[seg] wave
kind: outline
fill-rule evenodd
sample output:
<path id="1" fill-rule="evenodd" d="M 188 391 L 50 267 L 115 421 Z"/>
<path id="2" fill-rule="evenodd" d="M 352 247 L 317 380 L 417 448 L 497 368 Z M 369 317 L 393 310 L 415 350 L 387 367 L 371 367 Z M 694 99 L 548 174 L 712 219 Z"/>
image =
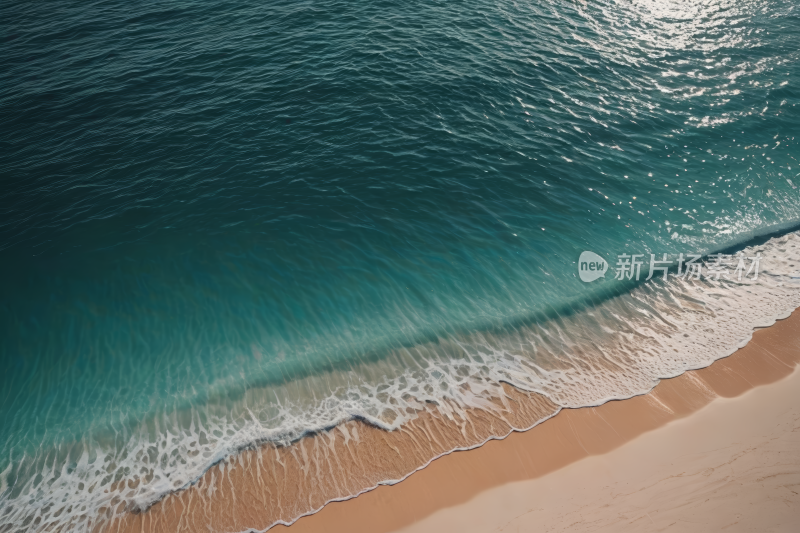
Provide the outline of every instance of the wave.
<path id="1" fill-rule="evenodd" d="M 324 502 L 351 497 L 376 485 L 395 482 L 444 453 L 478 446 L 487 440 L 532 427 L 561 409 L 596 405 L 649 392 L 660 380 L 705 366 L 736 351 L 749 340 L 755 328 L 768 326 L 800 306 L 800 233 L 794 232 L 739 248 L 744 257 L 761 257 L 757 279 L 687 279 L 671 274 L 666 281 L 658 276 L 586 308 L 556 310 L 548 320 L 520 321 L 506 327 L 440 337 L 418 345 L 397 349 L 380 361 L 368 361 L 347 371 L 331 371 L 275 386 L 250 389 L 234 401 L 225 399 L 190 408 L 166 411 L 137 425 L 128 435 L 123 432 L 64 444 L 8 465 L 0 477 L 0 506 L 10 531 L 26 528 L 97 527 L 127 513 L 144 511 L 169 494 L 197 483 L 213 466 L 227 463 L 244 451 L 266 446 L 299 459 L 298 468 L 322 472 L 313 457 L 296 451 L 306 437 L 338 433 L 357 440 L 346 431 L 347 424 L 357 420 L 385 432 L 407 431 L 435 409 L 437 417 L 451 421 L 461 434 L 437 444 L 437 450 L 404 454 L 409 460 L 393 478 L 374 473 L 366 481 L 341 483 L 315 498 Z M 287 523 L 316 509 L 299 494 L 291 516 L 277 516 L 273 523 Z M 536 408 L 520 417 L 518 395 L 536 398 Z M 494 420 L 485 429 L 466 431 L 467 420 L 473 427 L 477 416 Z M 308 487 L 328 486 L 320 478 Z M 325 397 L 315 397 L 322 390 L 334 391 Z"/>

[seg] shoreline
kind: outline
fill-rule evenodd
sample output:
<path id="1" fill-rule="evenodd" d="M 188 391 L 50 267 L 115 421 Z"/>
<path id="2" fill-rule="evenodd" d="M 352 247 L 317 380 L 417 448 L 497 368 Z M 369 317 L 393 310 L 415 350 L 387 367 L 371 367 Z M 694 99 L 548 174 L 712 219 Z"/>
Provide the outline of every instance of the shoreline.
<path id="1" fill-rule="evenodd" d="M 717 397 L 734 397 L 749 389 L 785 377 L 800 360 L 800 351 L 786 342 L 800 337 L 800 312 L 756 332 L 745 347 L 703 369 L 689 371 L 677 377 L 663 380 L 650 393 L 593 407 L 561 410 L 542 396 L 506 386 L 507 400 L 515 403 L 513 422 L 482 411 L 468 424 L 458 424 L 439 413 L 425 412 L 404 430 L 389 433 L 359 421 L 349 422 L 330 432 L 306 438 L 295 446 L 279 448 L 269 446 L 243 452 L 210 469 L 197 484 L 167 497 L 142 513 L 127 513 L 101 530 L 128 531 L 173 531 L 181 527 L 211 529 L 215 531 L 282 530 L 287 526 L 275 522 L 276 510 L 295 532 L 308 531 L 390 532 L 405 527 L 444 508 L 464 503 L 485 490 L 515 481 L 538 478 L 590 455 L 605 453 L 647 432 L 697 411 Z M 565 424 L 582 428 L 590 439 L 565 446 Z M 609 437 L 608 423 L 598 424 L 596 412 L 629 421 L 626 427 L 613 427 L 616 438 Z M 377 487 L 351 491 L 354 496 L 326 502 L 323 495 L 332 491 L 346 492 L 358 486 Z M 517 455 L 521 464 L 493 464 L 492 456 Z M 558 444 L 546 459 L 541 453 L 548 445 L 540 441 L 548 435 Z M 462 441 L 461 451 L 449 451 L 443 442 Z M 301 507 L 320 509 L 293 521 Z M 451 482 L 444 483 L 440 471 L 444 469 Z M 506 414 L 498 400 L 497 413 Z M 538 459 L 531 456 L 530 448 L 537 450 Z M 514 428 L 535 426 L 522 432 Z M 763 349 L 764 342 L 774 349 Z M 653 399 L 659 407 L 653 411 Z M 313 462 L 316 472 L 309 471 Z"/>
<path id="2" fill-rule="evenodd" d="M 353 533 L 426 532 L 440 530 L 451 519 L 468 530 L 469 518 L 487 527 L 479 518 L 490 513 L 516 490 L 527 490 L 529 494 L 547 494 L 551 487 L 548 481 L 572 468 L 570 480 L 585 479 L 586 469 L 581 467 L 589 458 L 604 462 L 606 457 L 659 431 L 660 437 L 669 436 L 676 422 L 691 422 L 696 417 L 711 411 L 719 399 L 735 399 L 738 406 L 747 404 L 749 396 L 742 396 L 754 389 L 790 379 L 789 388 L 800 383 L 800 372 L 795 371 L 800 361 L 800 313 L 799 309 L 789 317 L 754 332 L 750 342 L 730 356 L 716 361 L 709 367 L 689 371 L 677 377 L 663 380 L 648 394 L 606 403 L 601 406 L 562 410 L 559 414 L 529 431 L 511 434 L 506 439 L 489 442 L 480 448 L 466 452 L 455 452 L 438 460 L 397 486 L 378 488 L 351 501 L 332 503 L 317 513 L 297 520 L 286 533 L 346 532 Z M 510 508 L 504 520 L 490 524 L 505 527 L 518 518 Z M 553 520 L 555 530 L 576 525 Z M 567 482 L 563 495 L 582 486 L 570 486 Z M 800 448 L 796 448 L 795 461 L 800 465 Z M 800 507 L 795 515 L 800 522 Z M 528 500 L 527 507 L 536 506 Z"/>
<path id="3" fill-rule="evenodd" d="M 539 478 L 510 483 L 485 490 L 466 503 L 442 509 L 396 532 L 411 533 L 514 531 L 626 532 L 674 530 L 702 533 L 709 531 L 795 531 L 800 523 L 800 370 L 796 369 L 791 375 L 775 383 L 757 387 L 733 398 L 717 398 L 698 412 L 646 433 L 607 453 L 588 457 Z"/>

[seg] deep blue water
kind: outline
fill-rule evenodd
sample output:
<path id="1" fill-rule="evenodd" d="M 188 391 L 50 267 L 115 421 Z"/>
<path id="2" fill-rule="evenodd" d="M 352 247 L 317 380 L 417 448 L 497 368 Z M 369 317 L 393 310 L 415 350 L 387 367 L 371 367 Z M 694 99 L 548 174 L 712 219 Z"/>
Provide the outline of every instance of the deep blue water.
<path id="1" fill-rule="evenodd" d="M 151 437 L 160 431 L 156 419 L 191 412 L 193 431 L 212 423 L 223 444 L 245 397 L 269 437 L 286 438 L 364 411 L 380 419 L 382 400 L 374 390 L 352 398 L 345 412 L 322 401 L 353 382 L 371 384 L 451 355 L 415 348 L 490 331 L 498 335 L 544 318 L 577 311 L 615 291 L 612 278 L 589 286 L 577 280 L 574 262 L 584 249 L 604 254 L 709 252 L 800 221 L 798 144 L 800 65 L 800 16 L 796 1 L 598 1 L 487 2 L 199 1 L 0 3 L 0 363 L 0 470 L 4 470 L 0 504 L 15 505 L 42 466 L 125 448 L 145 425 Z"/>

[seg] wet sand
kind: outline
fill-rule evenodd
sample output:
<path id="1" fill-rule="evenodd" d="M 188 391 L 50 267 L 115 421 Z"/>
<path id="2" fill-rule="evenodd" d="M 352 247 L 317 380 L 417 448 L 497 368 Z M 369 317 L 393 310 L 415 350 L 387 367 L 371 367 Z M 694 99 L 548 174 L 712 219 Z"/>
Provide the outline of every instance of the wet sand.
<path id="1" fill-rule="evenodd" d="M 356 421 L 285 448 L 265 447 L 249 450 L 209 470 L 196 485 L 171 495 L 142 513 L 130 513 L 110 525 L 113 531 L 261 531 L 276 522 L 289 520 L 323 506 L 327 500 L 367 490 L 384 479 L 398 480 L 418 468 L 423 468 L 396 485 L 378 487 L 348 501 L 329 503 L 320 512 L 298 519 L 289 532 L 390 532 L 408 528 L 409 531 L 475 530 L 529 530 L 533 524 L 561 530 L 569 525 L 553 522 L 557 518 L 593 516 L 589 511 L 642 519 L 632 511 L 642 506 L 624 497 L 603 500 L 622 484 L 697 471 L 703 479 L 718 480 L 701 474 L 724 463 L 723 453 L 707 453 L 705 461 L 675 458 L 673 462 L 635 456 L 626 451 L 632 445 L 645 450 L 644 439 L 692 443 L 704 450 L 716 450 L 701 430 L 712 425 L 707 421 L 700 423 L 698 430 L 677 430 L 694 420 L 720 420 L 720 428 L 739 432 L 736 442 L 747 442 L 753 458 L 784 457 L 787 464 L 800 464 L 800 448 L 794 440 L 800 431 L 775 434 L 775 457 L 754 446 L 764 434 L 757 421 L 768 425 L 765 428 L 789 423 L 782 419 L 771 426 L 768 417 L 745 418 L 744 412 L 785 413 L 785 409 L 800 409 L 796 376 L 780 384 L 785 394 L 761 398 L 775 387 L 743 393 L 790 376 L 800 360 L 800 313 L 755 333 L 752 342 L 729 357 L 706 368 L 663 381 L 649 394 L 592 408 L 566 409 L 528 431 L 513 432 L 504 440 L 492 440 L 479 448 L 452 453 L 423 466 L 455 443 L 464 448 L 475 447 L 493 435 L 505 435 L 514 428 L 529 427 L 558 409 L 544 397 L 507 388 L 507 398 L 499 399 L 494 409 L 471 412 L 467 420 L 448 415 L 447 409 L 432 408 L 399 432 L 386 432 Z M 536 514 L 538 495 L 572 494 L 573 508 Z M 618 475 L 605 479 L 589 470 L 571 473 L 594 460 L 616 460 L 614 471 Z M 741 476 L 743 494 L 764 494 L 763 483 Z M 799 483 L 797 469 L 777 472 L 769 479 L 790 479 L 781 486 Z M 639 464 L 660 464 L 664 469 L 649 474 Z M 625 481 L 621 473 L 641 474 L 646 476 Z M 796 499 L 784 504 L 797 516 Z M 717 410 L 726 407 L 728 415 L 712 415 Z M 522 484 L 527 484 L 516 499 L 514 495 Z M 277 525 L 273 531 L 283 531 L 285 526 Z"/>
<path id="2" fill-rule="evenodd" d="M 401 531 L 405 533 L 518 531 L 623 532 L 654 531 L 708 532 L 713 531 L 800 531 L 800 370 L 777 383 L 751 390 L 736 398 L 718 398 L 699 412 L 647 433 L 608 453 L 586 458 L 540 478 L 507 484 L 482 492 L 468 502 L 441 510 Z"/>
<path id="3" fill-rule="evenodd" d="M 750 343 L 729 357 L 715 362 L 712 366 L 661 382 L 650 394 L 591 408 L 565 410 L 528 432 L 511 434 L 506 440 L 490 442 L 480 448 L 443 457 L 396 486 L 382 487 L 348 502 L 332 503 L 316 515 L 302 518 L 290 528 L 290 533 L 312 532 L 471 531 L 531 531 L 579 530 L 577 525 L 608 526 L 612 531 L 629 522 L 614 519 L 623 514 L 640 530 L 650 529 L 634 521 L 648 508 L 624 492 L 625 474 L 636 475 L 641 488 L 664 477 L 687 475 L 698 471 L 709 487 L 720 481 L 717 476 L 702 476 L 708 467 L 716 470 L 739 452 L 752 448 L 750 459 L 769 461 L 779 452 L 794 467 L 774 470 L 776 483 L 800 483 L 800 431 L 779 432 L 776 452 L 754 447 L 766 439 L 758 421 L 773 422 L 763 414 L 793 413 L 795 427 L 800 409 L 800 379 L 796 373 L 790 378 L 800 360 L 800 311 L 790 317 L 755 333 Z M 694 481 L 687 478 L 686 486 L 674 483 L 652 488 L 639 498 L 653 497 L 655 509 L 664 493 L 673 489 L 680 492 Z M 740 493 L 767 494 L 762 483 L 743 477 Z M 793 498 L 793 523 L 784 526 L 800 527 L 800 512 L 795 488 L 778 490 Z M 759 390 L 743 395 L 755 387 L 784 380 L 778 393 L 764 395 Z M 681 442 L 707 452 L 701 456 L 682 455 Z M 724 453 L 715 452 L 721 441 L 729 440 L 732 447 Z M 674 449 L 672 461 L 656 459 L 660 453 Z M 716 423 L 717 403 L 726 413 Z M 545 507 L 546 502 L 551 504 L 547 513 L 530 511 Z M 668 442 L 647 454 L 649 445 Z M 674 510 L 670 516 L 680 519 L 684 510 Z M 645 470 L 642 465 L 658 465 L 660 470 Z M 636 452 L 623 446 L 626 442 L 635 445 Z M 587 465 L 587 456 L 599 456 Z M 737 398 L 725 405 L 723 398 Z"/>

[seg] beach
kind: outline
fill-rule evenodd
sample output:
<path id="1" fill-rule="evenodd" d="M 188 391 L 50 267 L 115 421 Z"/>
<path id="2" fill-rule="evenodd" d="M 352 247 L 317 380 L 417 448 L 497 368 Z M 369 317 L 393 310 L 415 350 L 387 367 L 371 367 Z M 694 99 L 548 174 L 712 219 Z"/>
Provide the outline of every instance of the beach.
<path id="1" fill-rule="evenodd" d="M 787 413 L 797 356 L 800 297 L 800 57 L 797 1 L 597 2 L 389 2 L 188 0 L 175 4 L 97 0 L 89 3 L 0 5 L 3 82 L 0 95 L 0 533 L 308 532 L 389 533 L 398 531 L 608 528 L 661 526 L 687 516 L 713 529 L 734 512 L 693 504 L 713 486 L 739 510 L 758 497 L 769 515 L 747 523 L 790 525 L 794 498 L 775 457 L 794 457 Z M 721 464 L 730 462 L 742 491 L 723 484 Z M 786 491 L 785 510 L 772 505 Z M 643 490 L 623 499 L 627 485 Z M 770 416 L 746 418 L 756 408 Z"/>
<path id="2" fill-rule="evenodd" d="M 800 519 L 796 486 L 800 481 L 800 451 L 797 426 L 800 413 L 799 374 L 794 370 L 800 360 L 800 314 L 796 313 L 754 333 L 752 340 L 737 352 L 706 367 L 663 381 L 648 394 L 589 408 L 565 409 L 527 432 L 513 432 L 504 440 L 492 440 L 478 448 L 444 455 L 396 485 L 382 486 L 346 501 L 330 503 L 317 513 L 301 518 L 288 528 L 293 533 L 305 532 L 482 531 L 524 531 L 535 526 L 554 531 L 581 527 L 640 530 L 665 527 L 679 520 L 694 522 L 698 529 L 729 525 L 744 529 L 766 515 L 776 531 L 792 529 Z M 198 485 L 168 497 L 144 513 L 130 516 L 121 531 L 172 531 L 209 525 L 212 531 L 260 530 L 275 517 L 270 502 L 277 485 L 254 481 L 267 477 L 256 457 L 247 457 L 248 452 L 230 462 L 233 466 L 205 476 Z M 291 495 L 303 487 L 303 472 L 281 479 L 287 509 L 292 509 Z M 362 439 L 373 452 L 381 449 L 362 427 Z M 373 437 L 387 443 L 394 434 L 375 430 Z M 356 466 L 381 457 L 358 459 L 359 451 L 351 458 Z M 435 442 L 436 430 L 428 434 Z"/>
<path id="3" fill-rule="evenodd" d="M 800 374 L 797 370 L 777 383 L 750 390 L 736 398 L 718 398 L 699 412 L 642 435 L 610 452 L 589 457 L 537 479 L 510 483 L 482 492 L 466 503 L 443 509 L 399 531 L 410 533 L 449 531 L 469 532 L 522 531 L 634 532 L 639 531 L 797 531 L 800 522 Z"/>
<path id="4" fill-rule="evenodd" d="M 757 333 L 746 347 L 709 367 L 660 383 L 651 394 L 592 408 L 565 411 L 527 433 L 517 433 L 476 450 L 445 457 L 408 479 L 405 486 L 384 487 L 351 502 L 333 504 L 315 516 L 299 520 L 291 531 L 401 531 L 405 532 L 462 531 L 662 531 L 672 527 L 681 531 L 796 531 L 800 521 L 800 375 L 795 367 L 800 360 L 800 312 Z"/>

